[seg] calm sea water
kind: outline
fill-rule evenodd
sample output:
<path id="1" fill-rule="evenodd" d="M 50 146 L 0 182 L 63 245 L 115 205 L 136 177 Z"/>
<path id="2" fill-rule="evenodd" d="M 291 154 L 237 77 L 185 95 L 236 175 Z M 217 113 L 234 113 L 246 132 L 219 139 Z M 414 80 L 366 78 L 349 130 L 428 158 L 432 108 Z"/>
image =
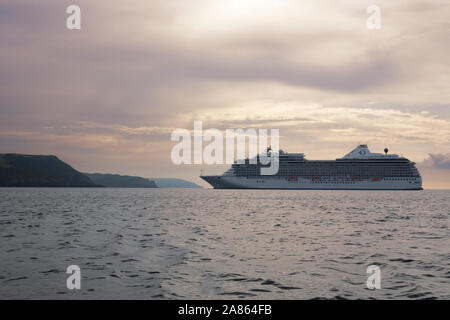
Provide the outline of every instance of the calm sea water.
<path id="1" fill-rule="evenodd" d="M 7 299 L 25 298 L 30 299 L 62 298 L 67 299 L 91 298 L 156 299 L 234 299 L 238 298 L 279 299 L 344 298 L 409 299 L 450 299 L 450 246 L 449 235 L 450 191 L 290 191 L 135 189 L 0 189 L 0 298 Z M 81 269 L 81 290 L 68 290 L 66 286 L 66 267 L 77 264 Z M 367 290 L 367 266 L 374 264 L 381 268 L 381 290 Z"/>

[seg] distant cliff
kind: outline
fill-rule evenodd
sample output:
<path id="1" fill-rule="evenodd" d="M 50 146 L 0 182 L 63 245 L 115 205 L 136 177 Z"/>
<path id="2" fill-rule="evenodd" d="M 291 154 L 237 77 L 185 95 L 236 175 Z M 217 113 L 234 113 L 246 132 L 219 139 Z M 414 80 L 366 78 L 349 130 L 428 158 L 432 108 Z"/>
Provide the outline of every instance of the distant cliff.
<path id="1" fill-rule="evenodd" d="M 51 155 L 47 156 L 37 155 L 7 154 L 0 154 L 0 187 L 99 187 L 87 177 L 59 159 L 55 156 Z"/>
<path id="2" fill-rule="evenodd" d="M 174 178 L 151 178 L 151 180 L 155 181 L 156 185 L 160 188 L 204 188 L 192 182 L 180 179 Z"/>
<path id="3" fill-rule="evenodd" d="M 154 181 L 149 180 L 141 177 L 120 175 L 116 174 L 83 173 L 88 177 L 95 183 L 105 187 L 131 188 L 158 188 Z"/>

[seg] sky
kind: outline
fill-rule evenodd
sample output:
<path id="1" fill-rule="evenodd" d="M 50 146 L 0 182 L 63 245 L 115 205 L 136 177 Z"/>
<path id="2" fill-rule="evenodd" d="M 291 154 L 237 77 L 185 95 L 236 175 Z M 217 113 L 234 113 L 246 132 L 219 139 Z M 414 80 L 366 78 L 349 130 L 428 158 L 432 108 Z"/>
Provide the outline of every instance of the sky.
<path id="1" fill-rule="evenodd" d="M 367 143 L 372 152 L 381 152 L 387 146 L 391 153 L 401 154 L 418 164 L 426 188 L 450 188 L 450 2 L 446 0 L 371 1 L 357 0 L 187 0 L 183 1 L 141 0 L 117 1 L 88 0 L 55 1 L 3 0 L 0 4 L 0 153 L 53 154 L 82 172 L 116 173 L 149 177 L 179 177 L 206 186 L 199 177 L 201 168 L 206 173 L 220 173 L 228 166 L 174 165 L 171 160 L 171 151 L 175 144 L 170 139 L 172 131 L 178 128 L 193 129 L 193 120 L 202 120 L 204 128 L 276 128 L 280 130 L 280 146 L 287 152 L 305 152 L 307 159 L 333 159 L 343 156 L 360 143 Z M 81 7 L 81 30 L 68 30 L 66 8 L 73 3 Z M 367 29 L 367 6 L 375 4 L 381 9 L 381 29 Z"/>

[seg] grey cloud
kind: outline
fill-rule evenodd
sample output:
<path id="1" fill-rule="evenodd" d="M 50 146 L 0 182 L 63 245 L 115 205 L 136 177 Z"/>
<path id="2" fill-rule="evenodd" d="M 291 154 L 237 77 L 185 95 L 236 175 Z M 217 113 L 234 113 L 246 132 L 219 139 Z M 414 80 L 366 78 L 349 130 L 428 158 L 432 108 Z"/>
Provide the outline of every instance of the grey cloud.
<path id="1" fill-rule="evenodd" d="M 187 14 L 197 14 L 209 0 L 187 1 L 103 1 L 79 0 L 83 17 L 82 31 L 73 33 L 65 29 L 66 7 L 74 1 L 42 0 L 33 5 L 29 0 L 4 0 L 0 6 L 0 91 L 0 130 L 33 130 L 35 136 L 0 137 L 0 146 L 12 151 L 33 149 L 69 153 L 80 158 L 97 147 L 99 165 L 103 165 L 101 143 L 86 146 L 86 139 L 78 143 L 78 135 L 111 136 L 118 139 L 122 150 L 137 148 L 147 141 L 161 143 L 159 154 L 151 158 L 153 162 L 167 155 L 170 144 L 162 145 L 167 137 L 131 131 L 141 126 L 156 127 L 191 127 L 196 114 L 213 114 L 217 110 L 242 108 L 242 114 L 246 114 L 245 106 L 267 101 L 270 109 L 286 102 L 296 102 L 299 116 L 263 118 L 241 116 L 222 120 L 214 118 L 206 125 L 218 128 L 264 126 L 279 122 L 285 136 L 291 136 L 292 146 L 299 143 L 298 137 L 307 138 L 312 150 L 326 147 L 337 148 L 338 139 L 361 139 L 345 131 L 350 128 L 365 138 L 374 136 L 395 137 L 399 142 L 416 143 L 417 155 L 433 151 L 433 135 L 426 134 L 430 126 L 414 124 L 414 129 L 400 137 L 389 124 L 409 121 L 409 115 L 427 111 L 430 117 L 449 118 L 448 75 L 450 70 L 449 49 L 448 7 L 441 0 L 435 5 L 416 0 L 398 5 L 388 1 L 379 1 L 383 12 L 382 28 L 378 33 L 365 30 L 365 1 L 310 1 L 318 9 L 309 22 L 295 20 L 291 28 L 281 19 L 279 24 L 266 24 L 265 17 L 240 30 L 227 25 L 205 35 L 201 26 L 196 29 L 182 23 Z M 365 108 L 399 110 L 406 113 L 390 117 L 382 128 L 376 120 L 383 117 L 378 114 L 361 114 L 337 121 L 318 122 L 301 113 L 302 104 L 314 103 L 325 107 Z M 92 121 L 103 126 L 87 128 L 65 127 L 72 121 Z M 115 125 L 127 126 L 133 134 L 116 130 Z M 437 159 L 432 162 L 442 166 L 447 162 Z M 45 141 L 39 141 L 40 134 L 47 137 Z M 330 130 L 342 130 L 342 136 Z M 332 119 L 331 111 L 323 117 Z M 55 129 L 41 129 L 47 125 Z M 295 10 L 303 11 L 300 4 Z M 372 105 L 368 101 L 380 101 Z M 420 139 L 422 131 L 425 141 Z"/>
<path id="2" fill-rule="evenodd" d="M 423 166 L 436 168 L 437 169 L 450 169 L 450 153 L 448 154 L 429 154 L 429 158 L 424 160 L 422 163 Z"/>

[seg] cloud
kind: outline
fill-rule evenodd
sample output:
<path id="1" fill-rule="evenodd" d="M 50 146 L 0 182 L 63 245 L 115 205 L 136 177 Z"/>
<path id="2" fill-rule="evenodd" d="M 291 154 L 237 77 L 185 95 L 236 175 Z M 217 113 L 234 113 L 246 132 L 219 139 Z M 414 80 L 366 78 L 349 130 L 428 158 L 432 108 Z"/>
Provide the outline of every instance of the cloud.
<path id="1" fill-rule="evenodd" d="M 383 13 L 381 31 L 371 31 L 366 28 L 366 9 L 371 1 L 220 0 L 170 1 L 144 0 L 120 1 L 116 0 L 76 1 L 82 10 L 82 31 L 74 32 L 65 29 L 66 8 L 72 1 L 41 0 L 34 5 L 25 0 L 3 0 L 0 11 L 0 112 L 0 149 L 6 151 L 60 153 L 80 162 L 88 172 L 105 165 L 123 167 L 123 163 L 133 163 L 131 174 L 144 174 L 149 167 L 149 177 L 161 172 L 171 174 L 174 168 L 167 164 L 171 146 L 168 136 L 173 128 L 191 128 L 193 120 L 203 120 L 205 126 L 223 129 L 230 127 L 276 127 L 281 129 L 283 142 L 288 150 L 307 152 L 311 157 L 330 158 L 340 156 L 359 142 L 368 142 L 377 150 L 386 146 L 413 159 L 422 159 L 435 150 L 450 152 L 450 77 L 450 31 L 448 21 L 450 6 L 447 0 L 412 0 L 407 2 L 377 1 Z M 86 163 L 82 158 L 90 156 L 92 163 Z"/>
<path id="2" fill-rule="evenodd" d="M 450 153 L 446 154 L 430 154 L 428 155 L 430 156 L 418 165 L 425 168 L 446 169 L 450 169 Z"/>

